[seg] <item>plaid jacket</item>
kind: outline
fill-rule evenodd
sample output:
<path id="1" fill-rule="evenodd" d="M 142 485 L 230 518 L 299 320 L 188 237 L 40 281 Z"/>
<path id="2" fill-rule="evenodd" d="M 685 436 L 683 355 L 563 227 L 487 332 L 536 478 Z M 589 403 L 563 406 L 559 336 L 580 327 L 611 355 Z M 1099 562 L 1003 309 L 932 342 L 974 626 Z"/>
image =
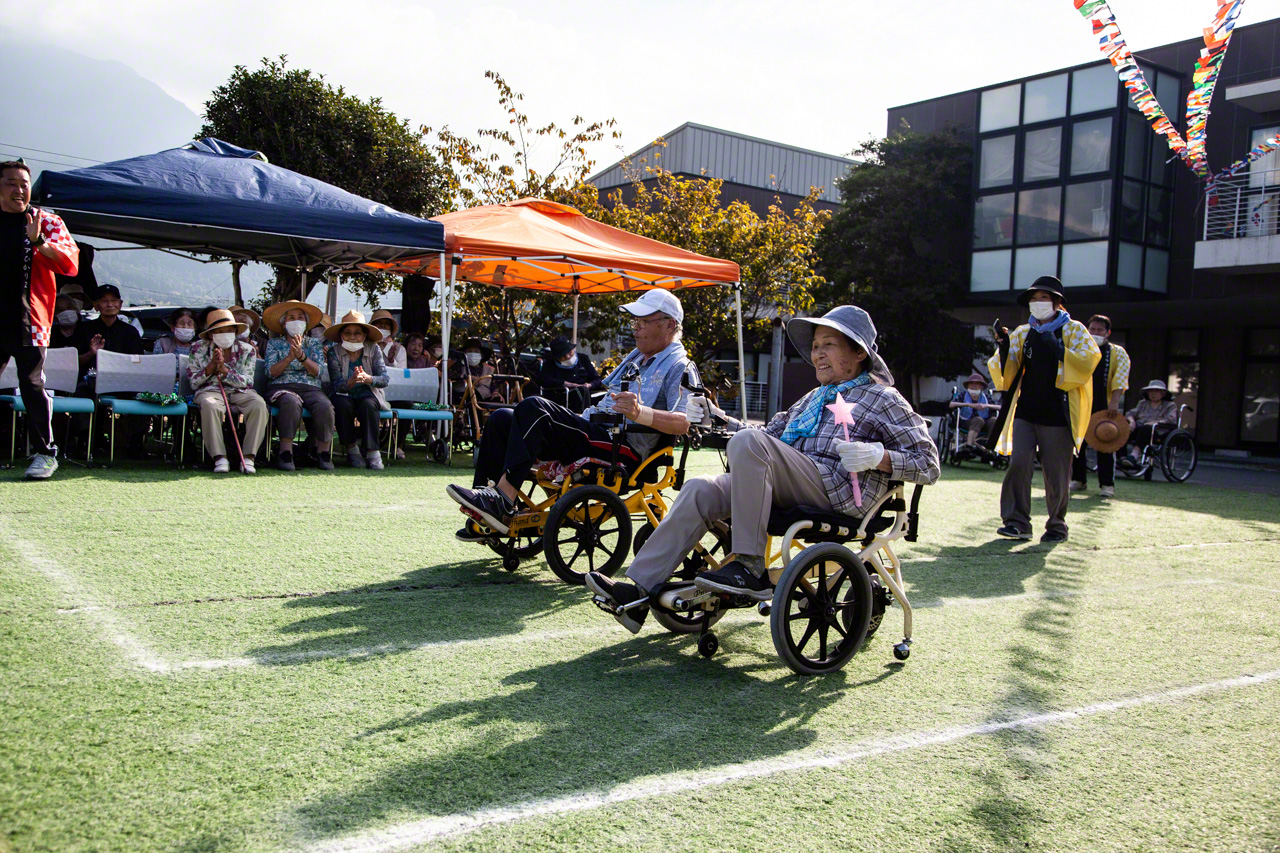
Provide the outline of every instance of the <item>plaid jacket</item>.
<path id="1" fill-rule="evenodd" d="M 940 477 L 939 456 L 924 421 L 895 388 L 874 383 L 853 388 L 845 397 L 854 407 L 854 424 L 849 430 L 849 439 L 855 441 L 880 441 L 890 456 L 891 471 L 887 473 L 876 469 L 861 472 L 858 476 L 863 500 L 861 506 L 855 505 L 849 472 L 841 465 L 836 445 L 844 439 L 843 428 L 835 425 L 832 413 L 824 408 L 815 436 L 801 438 L 792 446 L 815 462 L 834 511 L 860 516 L 886 493 L 891 479 L 930 485 Z M 804 410 L 810 398 L 822 390 L 818 387 L 799 400 L 787 411 L 776 414 L 763 428 L 771 437 L 780 438 L 788 421 Z M 753 428 L 734 420 L 730 420 L 730 429 Z"/>

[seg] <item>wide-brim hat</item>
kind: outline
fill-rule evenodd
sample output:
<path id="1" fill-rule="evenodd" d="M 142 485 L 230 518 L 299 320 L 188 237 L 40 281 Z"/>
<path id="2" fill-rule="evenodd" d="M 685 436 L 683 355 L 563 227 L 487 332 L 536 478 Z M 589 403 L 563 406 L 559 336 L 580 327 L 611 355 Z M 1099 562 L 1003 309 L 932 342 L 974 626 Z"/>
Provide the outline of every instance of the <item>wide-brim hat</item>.
<path id="1" fill-rule="evenodd" d="M 1130 434 L 1130 427 L 1127 419 L 1121 413 L 1103 410 L 1093 413 L 1086 432 L 1085 439 L 1089 446 L 1101 453 L 1112 453 L 1123 447 L 1128 441 Z"/>
<path id="2" fill-rule="evenodd" d="M 1017 297 L 1017 301 L 1020 305 L 1027 306 L 1033 293 L 1037 291 L 1049 292 L 1057 297 L 1061 302 L 1066 303 L 1066 298 L 1062 291 L 1062 283 L 1056 276 L 1046 275 L 1038 278 L 1023 292 Z"/>
<path id="3" fill-rule="evenodd" d="M 288 300 L 271 305 L 265 309 L 262 316 L 262 322 L 268 330 L 277 334 L 286 334 L 283 325 L 283 316 L 291 310 L 297 309 L 305 312 L 308 330 L 322 323 L 325 316 L 319 307 L 308 303 L 296 300 Z"/>
<path id="4" fill-rule="evenodd" d="M 199 334 L 202 339 L 209 340 L 214 333 L 225 332 L 233 332 L 237 334 L 250 328 L 247 324 L 237 321 L 231 310 L 225 309 L 215 309 L 206 316 L 205 329 Z"/>
<path id="5" fill-rule="evenodd" d="M 1170 396 L 1171 394 L 1165 382 L 1160 380 L 1153 380 L 1140 390 L 1141 394 L 1145 395 L 1148 390 L 1159 390 L 1164 392 L 1166 397 Z"/>
<path id="6" fill-rule="evenodd" d="M 82 308 L 90 303 L 90 301 L 83 287 L 77 283 L 69 283 L 58 289 L 57 296 L 66 297 L 78 302 Z"/>
<path id="7" fill-rule="evenodd" d="M 983 385 L 984 389 L 988 386 L 988 382 L 982 374 L 975 371 L 962 383 L 964 387 L 974 383 L 979 383 Z"/>
<path id="8" fill-rule="evenodd" d="M 335 342 L 340 341 L 342 332 L 345 327 L 355 325 L 364 328 L 366 332 L 366 341 L 376 343 L 382 340 L 383 334 L 381 330 L 369 324 L 362 312 L 352 310 L 345 315 L 340 322 L 336 323 L 325 331 L 324 339 Z"/>
<path id="9" fill-rule="evenodd" d="M 464 353 L 468 348 L 477 347 L 481 349 L 482 356 L 482 360 L 487 361 L 492 357 L 493 351 L 492 347 L 483 340 L 477 337 L 471 337 L 466 339 L 461 349 Z"/>
<path id="10" fill-rule="evenodd" d="M 380 320 L 389 320 L 392 324 L 391 337 L 398 335 L 400 328 L 399 322 L 391 312 L 385 309 L 379 309 L 374 312 L 369 321 L 372 325 Z"/>
<path id="11" fill-rule="evenodd" d="M 233 306 L 228 309 L 233 315 L 240 314 L 246 315 L 250 318 L 250 322 L 247 326 L 255 332 L 259 329 L 262 319 L 260 315 L 255 311 L 246 307 L 237 305 Z"/>
<path id="12" fill-rule="evenodd" d="M 893 377 L 886 364 L 878 353 L 875 342 L 877 335 L 875 327 L 868 313 L 862 308 L 850 304 L 832 309 L 820 318 L 794 318 L 786 324 L 787 335 L 804 360 L 812 365 L 810 354 L 815 331 L 820 326 L 834 329 L 854 342 L 868 354 L 869 368 L 874 379 L 882 385 L 893 385 Z"/>
<path id="13" fill-rule="evenodd" d="M 556 361 L 562 360 L 568 353 L 574 349 L 576 345 L 564 336 L 559 336 L 552 340 L 549 347 L 551 356 Z"/>

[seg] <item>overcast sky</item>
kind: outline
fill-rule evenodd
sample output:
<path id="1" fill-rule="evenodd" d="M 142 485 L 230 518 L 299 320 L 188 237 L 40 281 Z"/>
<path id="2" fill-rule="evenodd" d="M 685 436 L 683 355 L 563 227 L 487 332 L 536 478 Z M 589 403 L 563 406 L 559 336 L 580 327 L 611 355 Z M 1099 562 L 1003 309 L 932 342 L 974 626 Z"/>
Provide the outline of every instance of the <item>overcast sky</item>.
<path id="1" fill-rule="evenodd" d="M 850 0 L 620 3 L 559 0 L 496 3 L 320 0 L 223 0 L 215 4 L 102 0 L 0 1 L 5 19 L 37 40 L 129 65 L 199 114 L 212 89 L 226 80 L 234 64 L 256 65 L 261 57 L 288 54 L 291 64 L 323 73 L 356 95 L 382 97 L 387 107 L 415 123 L 470 132 L 504 122 L 484 70 L 497 70 L 525 97 L 533 121 L 615 118 L 624 138 L 593 151 L 601 168 L 655 138 L 689 120 L 830 153 L 845 154 L 871 135 L 884 135 L 885 108 L 1099 58 L 1090 29 L 1069 0 L 1013 0 L 991 3 Z M 1136 50 L 1194 37 L 1212 19 L 1214 0 L 1111 0 L 1130 46 Z M 1241 25 L 1280 15 L 1280 0 L 1251 0 Z M 98 159 L 89 140 L 76 155 Z M 50 69 L 52 88 L 69 84 Z"/>

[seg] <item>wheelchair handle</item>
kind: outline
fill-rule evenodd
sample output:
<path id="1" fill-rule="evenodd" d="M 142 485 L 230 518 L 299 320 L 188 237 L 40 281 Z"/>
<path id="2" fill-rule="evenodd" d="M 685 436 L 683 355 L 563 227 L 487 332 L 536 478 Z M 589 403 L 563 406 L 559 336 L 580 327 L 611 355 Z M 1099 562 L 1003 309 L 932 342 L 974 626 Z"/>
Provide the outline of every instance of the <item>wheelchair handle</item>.
<path id="1" fill-rule="evenodd" d="M 686 375 L 681 382 L 681 387 L 692 395 L 701 396 L 709 401 L 711 399 L 706 388 L 699 384 L 696 385 L 690 382 L 686 373 Z M 704 428 L 721 427 L 726 426 L 728 422 L 726 418 L 713 414 L 709 410 L 707 416 L 699 424 L 693 425 Z"/>

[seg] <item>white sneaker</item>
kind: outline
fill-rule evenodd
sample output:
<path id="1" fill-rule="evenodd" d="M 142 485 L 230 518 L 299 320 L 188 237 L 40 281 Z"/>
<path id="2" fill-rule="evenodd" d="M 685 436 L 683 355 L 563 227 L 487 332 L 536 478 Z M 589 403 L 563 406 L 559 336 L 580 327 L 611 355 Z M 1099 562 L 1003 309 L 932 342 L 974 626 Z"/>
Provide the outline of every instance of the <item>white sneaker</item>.
<path id="1" fill-rule="evenodd" d="M 1115 494 L 1114 486 L 1102 486 L 1100 489 L 1100 496 L 1104 498 L 1113 498 Z"/>
<path id="2" fill-rule="evenodd" d="M 24 477 L 29 480 L 42 480 L 49 479 L 59 466 L 55 457 L 41 454 L 35 454 L 25 472 Z"/>
<path id="3" fill-rule="evenodd" d="M 1079 491 L 1085 491 L 1087 487 L 1085 482 L 1082 481 L 1072 480 L 1069 486 L 1069 491 L 1073 493 Z"/>
<path id="4" fill-rule="evenodd" d="M 246 458 L 243 461 L 243 473 L 248 474 L 255 474 L 256 470 L 254 460 Z"/>
<path id="5" fill-rule="evenodd" d="M 384 466 L 380 452 L 375 450 L 367 453 L 365 458 L 369 469 L 372 470 L 383 470 Z"/>
<path id="6" fill-rule="evenodd" d="M 213 469 L 214 473 L 229 473 L 229 462 L 226 457 L 220 457 L 214 461 L 214 465 Z"/>

